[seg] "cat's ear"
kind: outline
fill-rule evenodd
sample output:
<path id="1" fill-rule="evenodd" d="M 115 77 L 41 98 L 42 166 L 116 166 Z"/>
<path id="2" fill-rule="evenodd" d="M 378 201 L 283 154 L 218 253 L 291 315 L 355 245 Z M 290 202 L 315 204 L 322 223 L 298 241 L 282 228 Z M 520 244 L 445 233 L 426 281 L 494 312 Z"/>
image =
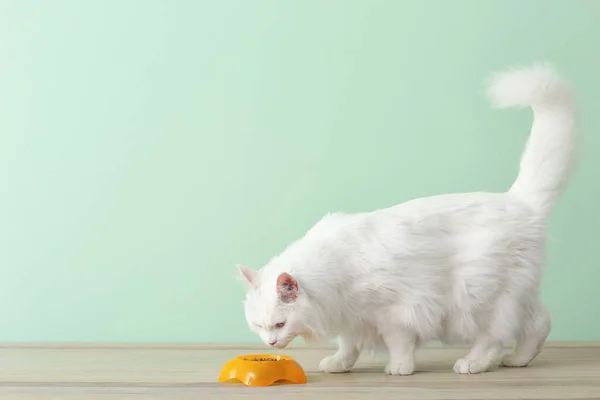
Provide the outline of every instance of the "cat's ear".
<path id="1" fill-rule="evenodd" d="M 256 277 L 257 273 L 253 270 L 241 265 L 236 265 L 237 268 L 240 273 L 241 276 L 248 285 L 253 286 L 255 285 L 256 281 Z"/>
<path id="2" fill-rule="evenodd" d="M 298 285 L 297 281 L 292 278 L 292 276 L 287 273 L 282 273 L 277 280 L 277 292 L 280 299 L 285 303 L 291 303 L 295 301 L 297 297 L 298 293 Z"/>

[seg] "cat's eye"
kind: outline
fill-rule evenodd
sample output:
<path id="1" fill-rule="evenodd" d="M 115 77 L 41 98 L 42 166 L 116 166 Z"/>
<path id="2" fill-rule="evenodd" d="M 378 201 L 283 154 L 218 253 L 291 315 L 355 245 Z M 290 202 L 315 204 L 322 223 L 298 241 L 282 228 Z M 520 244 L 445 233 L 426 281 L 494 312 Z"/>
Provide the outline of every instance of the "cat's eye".
<path id="1" fill-rule="evenodd" d="M 284 327 L 286 323 L 285 322 L 281 322 L 276 324 L 275 323 L 275 328 L 280 329 Z"/>

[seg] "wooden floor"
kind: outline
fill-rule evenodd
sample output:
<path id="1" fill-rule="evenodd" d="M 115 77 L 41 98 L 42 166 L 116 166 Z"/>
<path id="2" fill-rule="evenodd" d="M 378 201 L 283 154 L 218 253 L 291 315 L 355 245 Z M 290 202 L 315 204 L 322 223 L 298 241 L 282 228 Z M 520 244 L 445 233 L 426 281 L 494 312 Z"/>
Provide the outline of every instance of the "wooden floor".
<path id="1" fill-rule="evenodd" d="M 289 348 L 282 353 L 294 357 L 306 370 L 309 381 L 304 385 L 290 385 L 260 388 L 246 387 L 240 384 L 218 384 L 216 380 L 221 367 L 227 360 L 239 355 L 256 352 L 257 348 L 245 346 L 152 346 L 136 345 L 110 346 L 106 345 L 88 346 L 0 346 L 0 400 L 19 399 L 83 399 L 87 400 L 104 399 L 257 399 L 280 398 L 340 399 L 349 400 L 362 398 L 385 399 L 564 399 L 600 399 L 600 345 L 564 345 L 555 344 L 547 346 L 538 359 L 529 367 L 517 369 L 497 368 L 485 374 L 466 376 L 452 373 L 453 362 L 465 351 L 460 349 L 428 348 L 418 353 L 417 373 L 409 377 L 391 377 L 383 373 L 384 361 L 362 356 L 354 373 L 331 375 L 315 372 L 320 358 L 331 353 L 331 349 Z"/>

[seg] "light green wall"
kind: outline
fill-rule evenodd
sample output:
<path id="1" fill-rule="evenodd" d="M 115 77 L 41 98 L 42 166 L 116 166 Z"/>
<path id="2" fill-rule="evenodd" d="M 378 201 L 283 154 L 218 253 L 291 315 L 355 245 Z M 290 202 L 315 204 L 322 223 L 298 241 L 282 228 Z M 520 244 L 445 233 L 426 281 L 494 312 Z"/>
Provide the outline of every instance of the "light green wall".
<path id="1" fill-rule="evenodd" d="M 491 110 L 482 94 L 482 82 L 490 70 L 541 59 L 553 60 L 578 89 L 584 132 L 582 162 L 550 223 L 549 259 L 542 291 L 553 315 L 555 340 L 600 340 L 597 242 L 600 140 L 598 108 L 600 92 L 600 2 L 592 0 L 352 1 L 348 0 L 262 1 L 143 1 L 15 0 L 1 2 L 0 24 L 0 341 L 253 341 L 242 315 L 243 284 L 236 280 L 235 262 L 258 267 L 329 211 L 364 211 L 389 206 L 415 197 L 450 192 L 507 189 L 512 182 L 530 123 L 530 112 Z"/>

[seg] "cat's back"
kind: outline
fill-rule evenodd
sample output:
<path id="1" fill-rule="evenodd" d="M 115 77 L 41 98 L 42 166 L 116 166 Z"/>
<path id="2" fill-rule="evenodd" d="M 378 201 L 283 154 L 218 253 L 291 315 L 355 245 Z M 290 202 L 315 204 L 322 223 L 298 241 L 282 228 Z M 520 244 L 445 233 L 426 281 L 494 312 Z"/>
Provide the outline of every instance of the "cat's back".
<path id="1" fill-rule="evenodd" d="M 439 229 L 443 229 L 445 224 L 460 225 L 479 225 L 492 223 L 496 221 L 502 221 L 510 225 L 531 222 L 538 219 L 533 210 L 519 200 L 507 193 L 497 193 L 476 192 L 472 193 L 439 195 L 415 199 L 381 211 L 393 218 L 397 218 L 406 222 Z"/>
<path id="2" fill-rule="evenodd" d="M 339 255 L 357 250 L 366 252 L 380 250 L 381 247 L 403 251 L 414 242 L 429 243 L 436 248 L 438 253 L 455 251 L 456 238 L 480 235 L 510 237 L 515 235 L 517 231 L 527 235 L 537 235 L 543 227 L 543 221 L 526 204 L 506 193 L 473 192 L 475 193 L 441 195 L 419 198 L 391 207 L 369 212 L 352 214 L 332 213 L 325 216 L 307 232 L 303 239 L 291 247 L 299 253 L 306 254 L 308 249 L 315 250 L 321 255 Z"/>
<path id="3" fill-rule="evenodd" d="M 450 267 L 458 260 L 471 257 L 485 257 L 501 248 L 514 247 L 519 243 L 543 240 L 544 220 L 538 216 L 527 206 L 508 194 L 484 193 L 474 193 L 442 195 L 415 199 L 390 208 L 374 212 L 370 217 L 372 225 L 376 226 L 376 238 L 381 247 L 394 252 L 394 259 L 414 262 L 421 260 L 430 265 Z"/>
<path id="4" fill-rule="evenodd" d="M 321 271 L 325 265 L 345 269 L 367 262 L 379 265 L 390 265 L 386 260 L 422 261 L 426 263 L 448 266 L 448 262 L 461 254 L 483 251 L 484 248 L 538 236 L 543 228 L 543 224 L 525 204 L 507 194 L 477 192 L 475 193 L 440 195 L 415 199 L 395 206 L 370 212 L 353 214 L 334 213 L 326 215 L 307 232 L 303 238 L 291 244 L 281 256 L 285 259 L 280 264 L 298 271 L 308 272 Z"/>

